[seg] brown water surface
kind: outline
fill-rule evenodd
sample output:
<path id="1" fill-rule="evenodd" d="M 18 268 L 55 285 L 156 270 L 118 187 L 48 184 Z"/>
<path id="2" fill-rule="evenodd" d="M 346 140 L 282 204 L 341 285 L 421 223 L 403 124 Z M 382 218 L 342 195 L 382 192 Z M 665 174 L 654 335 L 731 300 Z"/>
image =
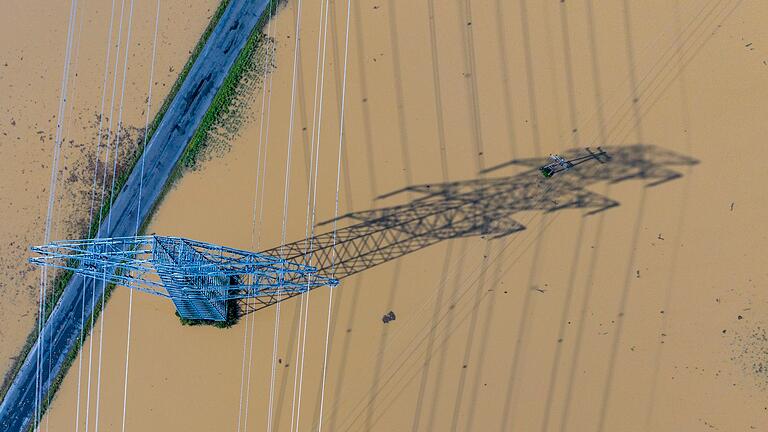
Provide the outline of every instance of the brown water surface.
<path id="1" fill-rule="evenodd" d="M 51 175 L 71 1 L 11 1 L 3 2 L 0 18 L 0 139 L 0 264 L 4 276 L 0 279 L 0 371 L 6 372 L 36 322 L 40 273 L 27 263 L 29 246 L 43 243 Z M 112 121 L 112 133 L 109 143 L 113 155 L 116 143 L 130 2 L 85 0 L 78 3 L 74 27 L 67 100 L 56 186 L 56 199 L 52 220 L 51 239 L 78 237 L 85 233 L 91 206 L 94 162 L 96 153 L 110 15 L 115 12 L 104 106 L 103 137 L 99 159 L 104 163 L 110 117 Z M 191 3 L 185 1 L 167 0 L 160 5 L 151 113 L 156 113 L 218 4 L 213 0 Z M 138 0 L 134 4 L 126 71 L 118 170 L 125 165 L 143 132 L 156 12 L 156 1 Z M 101 164 L 95 204 L 100 202 L 102 183 L 109 192 L 112 180 L 104 180 Z M 120 10 L 124 2 L 123 29 L 119 53 L 117 42 L 120 25 Z M 108 170 L 111 177 L 114 158 L 110 155 Z M 119 54 L 119 64 L 115 67 L 115 57 Z M 114 105 L 112 96 L 113 82 L 115 86 Z"/>
<path id="2" fill-rule="evenodd" d="M 324 430 L 428 430 L 611 431 L 768 430 L 765 360 L 766 343 L 765 200 L 765 146 L 768 84 L 768 4 L 756 0 L 615 2 L 542 1 L 402 2 L 380 0 L 352 2 L 340 213 L 390 205 L 417 197 L 406 193 L 377 201 L 377 196 L 411 185 L 478 178 L 479 170 L 518 157 L 542 155 L 573 147 L 646 143 L 694 157 L 700 165 L 680 168 L 683 178 L 648 189 L 636 180 L 591 188 L 618 201 L 620 206 L 590 217 L 577 210 L 515 215 L 527 229 L 503 239 L 470 238 L 446 241 L 346 279 L 334 291 L 325 394 L 320 398 L 329 288 L 310 293 L 306 345 L 303 341 L 300 297 L 281 304 L 276 373 L 272 396 L 273 430 L 312 429 L 322 417 Z M 254 95 L 247 121 L 227 152 L 184 176 L 166 197 L 148 231 L 256 250 L 271 248 L 286 241 L 305 237 L 320 1 L 302 1 L 301 46 L 292 140 L 288 140 L 297 2 L 291 1 L 275 20 L 277 46 L 268 139 L 260 139 L 261 92 Z M 136 293 L 133 303 L 126 425 L 127 430 L 267 430 L 276 306 L 251 315 L 229 330 L 180 326 L 168 301 Z M 332 4 L 325 72 L 316 222 L 333 218 L 344 56 L 345 1 Z M 118 430 L 122 419 L 129 291 L 119 288 L 106 309 L 100 407 L 101 430 Z M 71 429 L 78 395 L 76 374 L 69 373 L 50 413 L 51 429 Z M 264 199 L 257 202 L 257 242 L 252 234 L 259 149 L 267 161 Z M 288 194 L 285 188 L 288 144 L 292 143 Z M 381 317 L 391 310 L 398 318 L 384 325 Z M 487 176 L 510 175 L 516 170 L 506 167 Z M 251 324 L 254 328 L 252 357 L 248 357 Z"/>

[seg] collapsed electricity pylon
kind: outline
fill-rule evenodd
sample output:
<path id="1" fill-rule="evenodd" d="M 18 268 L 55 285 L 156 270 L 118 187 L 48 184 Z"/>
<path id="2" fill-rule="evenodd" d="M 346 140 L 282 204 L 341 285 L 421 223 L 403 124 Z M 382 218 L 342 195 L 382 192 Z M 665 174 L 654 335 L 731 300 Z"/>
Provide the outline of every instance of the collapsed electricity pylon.
<path id="1" fill-rule="evenodd" d="M 531 169 L 510 176 L 411 186 L 380 197 L 385 198 L 405 192 L 420 195 L 407 203 L 378 209 L 349 213 L 338 218 L 357 222 L 349 226 L 262 252 L 268 255 L 301 262 L 310 256 L 320 275 L 341 279 L 448 239 L 478 236 L 496 239 L 524 230 L 524 226 L 513 218 L 514 214 L 526 211 L 553 212 L 564 209 L 590 209 L 584 216 L 597 213 L 619 205 L 616 201 L 585 188 L 599 182 L 615 183 L 634 179 L 647 181 L 648 188 L 682 177 L 671 167 L 696 165 L 696 159 L 648 144 L 629 145 L 605 147 L 597 154 L 577 148 L 559 154 L 567 160 L 596 159 L 592 162 L 580 163 L 552 178 L 542 178 L 538 168 L 550 161 L 545 157 L 511 161 L 486 170 L 483 174 L 510 166 L 523 166 Z M 246 313 L 261 309 L 268 304 L 241 302 L 241 310 Z"/>
<path id="2" fill-rule="evenodd" d="M 318 275 L 316 268 L 270 256 L 177 237 L 156 236 L 147 236 L 61 241 L 31 249 L 41 255 L 30 260 L 34 264 L 69 270 L 88 276 L 171 299 L 183 318 L 226 321 L 228 301 L 256 297 L 262 302 L 270 304 L 319 286 L 337 286 L 338 280 Z"/>
<path id="3" fill-rule="evenodd" d="M 571 208 L 592 209 L 586 214 L 593 214 L 619 205 L 616 201 L 586 189 L 589 185 L 603 181 L 614 183 L 632 179 L 647 180 L 652 187 L 682 176 L 669 167 L 697 164 L 695 159 L 650 145 L 638 144 L 604 148 L 605 163 L 579 163 L 551 178 L 542 177 L 538 169 L 550 159 L 538 158 L 512 161 L 487 170 L 492 171 L 511 165 L 521 165 L 531 168 L 512 176 L 413 186 L 388 194 L 390 196 L 407 191 L 421 195 L 408 203 L 344 215 L 339 218 L 357 222 L 348 226 L 259 253 L 242 251 L 179 238 L 154 236 L 57 242 L 32 249 L 43 256 L 31 259 L 33 263 L 67 269 L 118 284 L 150 292 L 173 300 L 181 317 L 224 321 L 228 300 L 237 300 L 240 314 L 252 312 L 320 286 L 336 286 L 338 280 L 445 240 L 473 236 L 499 238 L 526 229 L 511 216 L 524 211 L 554 211 Z M 560 154 L 566 160 L 574 160 L 584 156 L 584 149 L 574 149 Z"/>

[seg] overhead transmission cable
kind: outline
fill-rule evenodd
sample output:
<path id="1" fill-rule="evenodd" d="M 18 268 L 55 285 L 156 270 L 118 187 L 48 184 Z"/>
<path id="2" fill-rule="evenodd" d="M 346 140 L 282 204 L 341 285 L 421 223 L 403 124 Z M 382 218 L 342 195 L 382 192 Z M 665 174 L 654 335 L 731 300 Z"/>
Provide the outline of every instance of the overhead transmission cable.
<path id="1" fill-rule="evenodd" d="M 346 89 L 348 58 L 349 34 L 351 0 L 347 0 L 347 8 L 345 28 L 345 45 L 343 69 L 342 92 L 340 115 L 338 155 L 337 160 L 337 170 L 334 213 L 333 224 L 332 263 L 331 277 L 335 277 L 337 229 L 337 225 L 339 209 L 339 195 L 341 171 L 341 167 L 344 133 L 345 106 L 346 98 Z M 329 295 L 327 313 L 327 320 L 323 359 L 319 416 L 318 432 L 322 431 L 322 424 L 327 375 L 328 359 L 328 352 L 332 314 L 333 294 L 334 289 L 330 288 Z"/>
<path id="2" fill-rule="evenodd" d="M 160 0 L 156 1 L 156 12 L 152 51 L 151 63 L 148 84 L 148 88 L 147 105 L 145 111 L 145 123 L 142 146 L 139 181 L 139 192 L 137 202 L 137 208 L 134 235 L 138 237 L 141 221 L 141 209 L 142 203 L 143 181 L 145 170 L 145 165 L 146 153 L 149 149 L 147 141 L 152 98 L 152 92 L 156 54 L 156 49 L 160 7 Z M 125 432 L 125 426 L 128 384 L 128 376 L 132 321 L 132 307 L 134 290 L 132 288 L 129 293 L 128 315 L 126 345 L 125 369 L 124 374 L 123 410 L 122 415 L 122 431 Z M 126 46 L 126 67 L 128 50 Z M 129 38 L 130 36 L 130 20 L 129 22 Z M 131 6 L 131 13 L 133 8 L 133 0 Z"/>
<path id="3" fill-rule="evenodd" d="M 103 354 L 103 340 L 105 315 L 106 275 L 106 268 L 102 276 L 101 286 L 102 288 L 101 297 L 101 313 L 99 343 L 99 352 L 97 364 L 96 402 L 95 411 L 95 431 L 98 432 L 99 427 L 99 423 L 101 384 L 101 370 Z M 120 48 L 122 40 L 123 21 L 125 9 L 125 0 L 122 0 L 121 4 L 120 25 L 118 33 L 117 50 L 115 58 L 115 66 L 113 72 L 113 81 L 107 144 L 107 155 L 106 160 L 108 163 L 110 149 L 109 145 L 113 134 L 113 117 L 118 75 L 118 68 L 120 60 Z M 115 168 L 119 153 L 120 128 L 122 125 L 122 112 L 123 96 L 121 96 L 120 102 L 118 108 L 118 122 L 113 155 Z M 112 204 L 114 196 L 114 185 L 115 169 L 113 167 L 112 184 L 112 191 L 109 198 L 109 206 L 107 212 L 107 225 L 103 233 L 108 236 L 111 229 L 111 224 Z M 103 176 L 102 191 L 102 204 L 105 199 L 106 187 L 106 180 L 108 172 L 105 165 L 105 171 Z M 125 81 L 127 68 L 124 67 L 123 75 L 122 90 L 121 94 L 124 95 Z M 130 34 L 132 8 L 133 0 L 131 0 L 131 12 L 129 13 L 128 34 Z M 101 231 L 101 226 L 103 219 L 101 215 L 99 225 Z M 126 52 L 128 48 L 129 37 L 127 37 Z M 125 54 L 125 62 L 129 58 Z"/>
<path id="4" fill-rule="evenodd" d="M 91 188 L 91 197 L 87 229 L 91 229 L 94 218 L 94 209 L 98 175 L 99 157 L 101 146 L 101 137 L 106 89 L 113 26 L 115 5 L 115 1 L 112 0 L 112 7 L 110 15 L 109 28 L 107 37 L 106 52 L 104 64 L 104 76 L 103 80 L 100 111 L 96 138 L 97 142 L 96 151 L 94 157 L 94 163 L 93 178 Z M 75 425 L 75 431 L 79 432 L 80 414 L 83 353 L 81 349 L 78 362 L 77 395 Z M 84 290 L 82 301 L 81 314 L 81 329 L 79 346 L 82 348 L 86 331 L 85 315 L 86 291 Z M 91 293 L 91 311 L 95 305 L 95 278 L 91 277 L 84 280 L 83 284 L 84 288 L 90 281 L 92 286 Z M 92 338 L 90 339 L 91 347 L 89 351 L 89 383 L 90 381 L 90 362 L 92 351 Z M 90 230 L 86 235 L 91 236 Z"/>
<path id="5" fill-rule="evenodd" d="M 284 192 L 284 205 L 282 219 L 282 227 L 280 253 L 280 257 L 283 258 L 283 251 L 285 246 L 290 183 L 291 153 L 293 141 L 293 129 L 295 109 L 297 70 L 299 58 L 301 12 L 302 0 L 297 0 L 297 12 L 295 34 L 294 54 L 292 78 L 287 153 Z M 281 306 L 281 302 L 278 301 L 275 310 L 275 322 L 273 340 L 273 349 L 269 397 L 268 403 L 267 432 L 271 432 L 272 428 L 275 378 L 276 370 L 280 320 Z M 278 286 L 277 293 L 278 300 L 282 294 L 282 289 Z"/>
<path id="6" fill-rule="evenodd" d="M 260 112 L 259 139 L 252 216 L 251 239 L 251 246 L 255 251 L 259 248 L 261 236 L 261 228 L 263 221 L 263 193 L 264 189 L 268 143 L 269 113 L 267 113 L 267 132 L 265 137 L 264 131 L 265 107 L 267 111 L 271 111 L 272 77 L 269 73 L 269 85 L 267 85 L 268 73 L 274 61 L 275 48 L 271 45 L 273 40 L 272 30 L 277 34 L 277 23 L 273 26 L 276 2 L 270 1 L 268 14 L 266 38 L 264 43 L 267 48 L 264 58 L 262 81 L 262 96 Z M 250 318 L 250 339 L 248 339 L 249 333 L 248 319 L 250 314 L 248 309 L 251 299 L 246 299 L 246 319 L 244 327 L 243 358 L 237 431 L 247 431 L 247 427 L 253 350 L 253 338 L 255 330 L 255 317 Z M 248 347 L 247 374 L 246 379 L 246 347 Z M 257 228 L 257 206 L 258 208 L 258 231 Z M 267 92 L 269 92 L 269 102 L 267 103 Z"/>
<path id="7" fill-rule="evenodd" d="M 55 199 L 59 160 L 62 142 L 63 124 L 66 106 L 68 81 L 74 26 L 76 22 L 77 10 L 77 0 L 71 0 L 67 33 L 64 64 L 63 68 L 55 137 L 53 159 L 51 167 L 51 175 L 49 187 L 49 195 L 44 234 L 44 242 L 49 243 L 51 234 L 51 223 L 54 213 Z M 41 272 L 39 292 L 38 329 L 38 345 L 36 365 L 35 414 L 32 428 L 36 430 L 39 426 L 42 407 L 42 393 L 45 386 L 42 377 L 42 352 L 45 346 L 45 331 L 43 323 L 47 310 L 46 306 L 48 277 L 47 268 L 42 268 Z"/>
<path id="8" fill-rule="evenodd" d="M 75 98 L 79 63 L 80 43 L 82 36 L 82 32 L 85 6 L 82 6 L 80 16 L 77 34 L 77 42 L 75 47 L 74 64 L 74 69 L 75 75 L 72 81 L 72 95 L 71 100 Z M 66 119 L 66 114 L 62 117 L 62 121 L 66 120 L 66 125 L 65 130 L 70 130 L 73 122 L 74 112 L 74 102 L 69 105 L 69 118 Z M 77 417 L 79 417 L 79 410 L 80 380 L 82 369 L 82 357 L 80 357 L 78 372 L 78 398 Z M 48 359 L 48 376 L 50 376 L 51 370 L 51 357 L 49 354 Z M 46 405 L 50 405 L 50 392 L 46 392 Z M 81 315 L 81 328 L 83 328 L 84 315 L 84 311 Z M 46 419 L 46 430 L 49 427 L 50 415 Z M 79 344 L 82 345 L 82 331 Z M 83 308 L 84 310 L 85 295 L 83 298 Z M 52 224 L 56 224 L 56 220 L 52 220 Z M 54 209 L 56 199 L 54 195 Z M 78 425 L 76 420 L 76 430 Z"/>
<path id="9" fill-rule="evenodd" d="M 109 118 L 105 148 L 105 155 L 103 167 L 104 172 L 101 183 L 101 191 L 98 209 L 96 229 L 94 236 L 98 237 L 103 218 L 103 213 L 106 189 L 107 169 L 111 150 L 110 146 L 112 131 L 112 123 L 117 75 L 117 69 L 122 36 L 124 5 L 124 0 L 122 0 L 118 31 L 118 38 L 113 75 L 113 81 L 109 112 Z M 115 11 L 115 0 L 112 0 L 112 8 L 105 60 L 105 66 L 99 122 L 97 133 L 97 157 L 95 162 L 94 175 L 98 174 L 98 152 L 103 136 L 104 105 L 105 103 L 111 45 Z M 92 313 L 90 323 L 89 353 L 85 425 L 85 432 L 89 429 L 93 351 L 93 344 L 94 338 L 93 329 L 95 325 L 94 313 Z M 104 304 L 105 284 L 102 279 L 100 284 L 102 289 L 101 298 L 101 329 L 99 339 L 99 349 L 101 354 L 101 345 L 103 341 L 103 321 L 105 317 Z M 92 310 L 95 311 L 97 280 L 92 277 L 92 285 L 91 298 Z M 97 381 L 100 382 L 100 369 Z"/>
<path id="10" fill-rule="evenodd" d="M 325 0 L 325 5 L 320 1 L 320 23 L 318 27 L 318 39 L 316 67 L 315 88 L 313 103 L 313 119 L 311 143 L 311 151 L 307 197 L 307 205 L 305 227 L 305 239 L 304 262 L 308 265 L 312 265 L 314 237 L 314 228 L 316 209 L 317 181 L 320 151 L 320 140 L 324 93 L 324 84 L 329 1 Z M 310 294 L 310 280 L 307 280 L 307 290 L 302 293 L 299 314 L 299 330 L 303 329 L 297 339 L 296 359 L 294 373 L 294 382 L 291 415 L 291 430 L 298 430 L 300 413 L 307 325 Z M 322 58 L 320 43 L 322 38 Z M 312 164 L 314 164 L 314 172 L 312 172 Z"/>

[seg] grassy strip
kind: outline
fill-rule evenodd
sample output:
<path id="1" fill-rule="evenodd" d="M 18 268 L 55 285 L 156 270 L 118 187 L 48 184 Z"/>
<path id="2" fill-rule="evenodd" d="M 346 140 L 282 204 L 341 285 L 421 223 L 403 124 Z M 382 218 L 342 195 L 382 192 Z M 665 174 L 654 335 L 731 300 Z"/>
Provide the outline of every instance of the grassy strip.
<path id="1" fill-rule="evenodd" d="M 233 64 L 228 74 L 213 99 L 200 124 L 181 157 L 180 162 L 175 169 L 175 173 L 180 173 L 183 169 L 196 167 L 201 154 L 208 143 L 210 134 L 215 128 L 218 122 L 229 112 L 231 104 L 237 96 L 237 87 L 250 69 L 254 66 L 253 55 L 265 36 L 262 32 L 263 27 L 281 2 L 281 0 L 271 0 L 267 7 L 267 11 L 262 16 L 248 38 L 246 43 Z"/>
<path id="2" fill-rule="evenodd" d="M 192 51 L 190 56 L 163 102 L 158 112 L 148 127 L 147 134 L 147 143 L 150 140 L 160 123 L 172 101 L 180 89 L 190 70 L 219 21 L 231 0 L 221 0 L 209 23 Z M 37 330 L 35 327 L 28 335 L 25 343 L 6 374 L 0 387 L 0 401 L 2 401 L 37 339 Z M 62 271 L 57 274 L 52 283 L 53 289 L 50 295 L 46 297 L 44 308 L 44 324 L 50 315 L 50 314 L 62 295 L 64 289 L 72 276 L 72 271 Z M 99 221 L 106 217 L 110 207 L 110 200 L 111 192 L 108 191 L 103 204 L 87 231 L 87 237 L 91 238 L 95 236 L 98 230 Z M 119 174 L 115 181 L 115 190 L 120 191 L 141 156 L 141 152 L 137 151 L 131 156 L 129 168 Z M 75 357 L 79 350 L 79 346 L 73 350 Z"/>

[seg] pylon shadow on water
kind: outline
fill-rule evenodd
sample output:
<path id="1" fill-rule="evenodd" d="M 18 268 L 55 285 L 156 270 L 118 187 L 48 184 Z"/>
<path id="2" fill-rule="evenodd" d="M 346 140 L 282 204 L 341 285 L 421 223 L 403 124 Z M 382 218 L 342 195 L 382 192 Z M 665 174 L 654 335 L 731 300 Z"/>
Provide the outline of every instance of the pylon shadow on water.
<path id="1" fill-rule="evenodd" d="M 523 211 L 539 211 L 552 212 L 565 209 L 591 209 L 586 215 L 597 213 L 619 205 L 616 201 L 585 188 L 599 182 L 617 183 L 628 180 L 647 180 L 646 187 L 656 186 L 683 176 L 673 167 L 696 165 L 696 159 L 648 144 L 636 144 L 603 148 L 610 159 L 607 163 L 589 162 L 578 165 L 551 178 L 543 178 L 537 168 L 548 163 L 547 157 L 513 160 L 486 170 L 485 174 L 509 166 L 521 166 L 532 168 L 512 176 L 412 186 L 379 197 L 384 198 L 409 192 L 420 196 L 407 203 L 378 209 L 350 213 L 319 225 L 327 225 L 333 222 L 351 221 L 352 225 L 262 252 L 266 254 L 297 262 L 308 262 L 310 257 L 319 274 L 328 278 L 342 279 L 445 240 L 475 236 L 484 236 L 491 239 L 503 237 L 526 229 L 512 216 Z M 273 301 L 258 299 L 246 305 L 244 301 L 239 304 L 243 315 L 299 294 L 295 293 Z M 585 149 L 572 149 L 560 154 L 565 160 L 585 156 Z"/>

